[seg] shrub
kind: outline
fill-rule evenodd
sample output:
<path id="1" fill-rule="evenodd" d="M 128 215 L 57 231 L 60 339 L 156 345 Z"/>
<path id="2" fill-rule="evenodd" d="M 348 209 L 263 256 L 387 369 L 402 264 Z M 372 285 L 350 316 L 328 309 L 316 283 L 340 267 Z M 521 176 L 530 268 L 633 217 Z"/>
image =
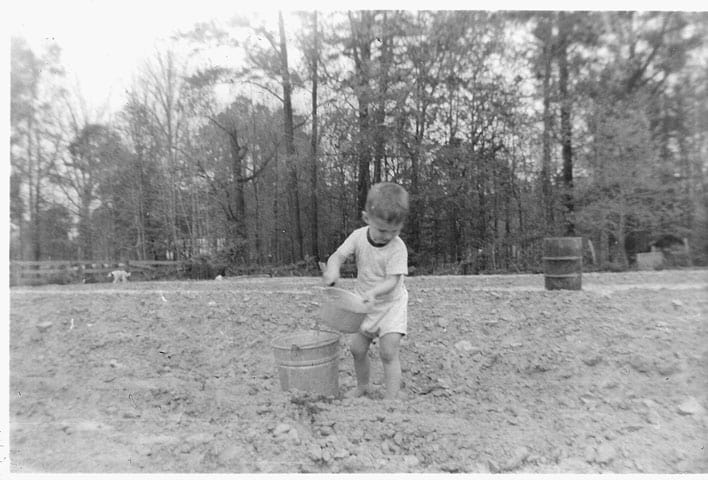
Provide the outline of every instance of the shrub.
<path id="1" fill-rule="evenodd" d="M 199 255 L 183 262 L 184 274 L 188 279 L 212 279 L 219 275 L 225 276 L 226 274 L 227 265 L 219 257 L 215 258 L 209 255 Z"/>
<path id="2" fill-rule="evenodd" d="M 621 262 L 617 261 L 611 261 L 606 264 L 606 270 L 611 272 L 616 273 L 627 271 L 627 265 Z"/>

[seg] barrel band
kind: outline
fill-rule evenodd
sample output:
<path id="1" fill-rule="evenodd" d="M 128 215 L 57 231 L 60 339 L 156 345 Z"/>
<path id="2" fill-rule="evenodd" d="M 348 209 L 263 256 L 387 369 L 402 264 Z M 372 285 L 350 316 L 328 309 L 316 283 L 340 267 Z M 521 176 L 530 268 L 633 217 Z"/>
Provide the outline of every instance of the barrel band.
<path id="1" fill-rule="evenodd" d="M 299 367 L 316 366 L 325 364 L 330 363 L 335 360 L 339 357 L 339 353 L 337 353 L 328 357 L 320 358 L 309 360 L 296 361 L 280 360 L 278 363 L 279 366 L 295 367 Z"/>

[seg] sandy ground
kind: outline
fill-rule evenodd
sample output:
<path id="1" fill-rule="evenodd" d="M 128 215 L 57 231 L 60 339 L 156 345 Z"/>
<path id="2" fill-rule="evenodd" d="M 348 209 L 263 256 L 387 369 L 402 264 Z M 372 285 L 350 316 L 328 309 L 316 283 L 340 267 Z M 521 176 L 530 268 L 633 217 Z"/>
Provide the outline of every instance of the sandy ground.
<path id="1" fill-rule="evenodd" d="M 545 291 L 542 275 L 409 277 L 409 332 L 401 348 L 405 400 L 395 403 L 382 401 L 382 371 L 376 345 L 372 350 L 373 398 L 324 397 L 281 391 L 271 343 L 274 338 L 316 328 L 322 293 L 318 278 L 228 278 L 222 281 L 129 283 L 12 288 L 10 294 L 10 456 L 12 472 L 95 472 L 99 473 L 162 472 L 332 472 L 695 473 L 708 471 L 708 270 L 688 270 L 615 274 L 584 274 L 582 291 Z M 342 394 L 356 385 L 345 334 L 340 341 L 339 384 Z"/>

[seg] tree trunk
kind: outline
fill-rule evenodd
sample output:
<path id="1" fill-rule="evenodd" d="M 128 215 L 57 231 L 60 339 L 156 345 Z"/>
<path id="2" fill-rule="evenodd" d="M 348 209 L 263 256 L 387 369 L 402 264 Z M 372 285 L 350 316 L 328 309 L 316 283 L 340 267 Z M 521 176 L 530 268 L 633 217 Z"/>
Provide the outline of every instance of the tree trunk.
<path id="1" fill-rule="evenodd" d="M 550 82 L 551 78 L 553 48 L 552 43 L 551 28 L 547 28 L 543 42 L 543 121 L 542 144 L 542 156 L 541 179 L 545 223 L 543 231 L 547 234 L 553 231 L 554 217 L 551 184 L 551 147 L 552 113 L 550 105 L 551 99 L 551 86 Z"/>
<path id="2" fill-rule="evenodd" d="M 558 54 L 559 76 L 559 87 L 561 106 L 561 137 L 562 147 L 564 191 L 563 195 L 565 211 L 566 235 L 571 236 L 575 235 L 573 188 L 572 132 L 571 115 L 572 102 L 568 89 L 569 79 L 567 51 L 570 33 L 570 21 L 563 12 L 559 12 L 559 35 Z"/>
<path id="3" fill-rule="evenodd" d="M 272 253 L 272 263 L 278 263 L 281 261 L 280 248 L 280 231 L 281 229 L 279 221 L 279 200 L 280 196 L 279 191 L 279 186 L 280 180 L 278 161 L 278 155 L 276 150 L 275 157 L 275 162 L 274 171 L 275 179 L 274 183 L 273 208 L 273 220 L 274 218 Z"/>
<path id="4" fill-rule="evenodd" d="M 238 236 L 241 238 L 246 238 L 245 231 L 245 197 L 243 181 L 242 164 L 246 153 L 244 148 L 240 144 L 237 129 L 234 127 L 228 130 L 231 160 L 231 163 L 233 205 Z"/>
<path id="5" fill-rule="evenodd" d="M 487 244 L 487 206 L 485 173 L 486 167 L 483 162 L 484 149 L 482 147 L 477 155 L 478 157 L 476 164 L 476 178 L 477 182 L 476 187 L 478 204 L 477 227 L 477 238 L 479 239 L 479 243 L 478 247 L 486 250 Z M 482 263 L 481 268 L 486 268 L 486 262 Z"/>
<path id="6" fill-rule="evenodd" d="M 422 145 L 425 133 L 426 123 L 426 110 L 424 101 L 421 101 L 416 116 L 416 121 L 414 141 L 415 143 L 411 158 L 411 181 L 409 190 L 410 198 L 409 228 L 410 234 L 409 236 L 411 249 L 416 252 L 420 251 L 421 245 L 420 231 L 421 229 L 421 209 L 422 203 L 419 199 L 419 165 L 422 154 Z M 419 99 L 423 96 L 419 90 Z M 422 87 L 417 88 L 422 89 Z"/>
<path id="7" fill-rule="evenodd" d="M 389 72 L 391 61 L 391 39 L 388 33 L 387 16 L 387 12 L 383 11 L 383 23 L 381 43 L 380 68 L 378 96 L 378 103 L 374 113 L 374 171 L 373 184 L 378 183 L 382 181 L 383 164 L 385 156 L 385 126 L 386 106 L 389 78 Z"/>
<path id="8" fill-rule="evenodd" d="M 42 253 L 41 244 L 41 210 L 40 206 L 41 202 L 41 183 L 40 164 L 38 154 L 36 157 L 37 162 L 37 166 L 35 182 L 35 195 L 33 227 L 34 237 L 33 245 L 34 249 L 34 257 L 35 261 L 40 261 Z"/>
<path id="9" fill-rule="evenodd" d="M 41 244 L 39 207 L 38 209 L 40 192 L 39 185 L 39 164 L 38 153 L 33 150 L 34 146 L 33 135 L 33 119 L 31 115 L 28 121 L 27 147 L 28 163 L 28 181 L 29 199 L 30 223 L 32 235 L 32 257 L 34 261 L 40 261 L 41 257 Z"/>
<path id="10" fill-rule="evenodd" d="M 138 244 L 137 248 L 138 260 L 146 260 L 146 246 L 145 223 L 144 221 L 145 217 L 145 212 L 144 203 L 145 195 L 143 190 L 144 182 L 144 174 L 142 162 L 142 158 L 138 158 L 138 191 L 136 219 L 136 226 L 138 233 Z"/>
<path id="11" fill-rule="evenodd" d="M 311 220 L 310 227 L 312 240 L 311 249 L 311 253 L 316 262 L 320 262 L 319 246 L 318 223 L 318 204 L 317 200 L 318 178 L 317 166 L 318 126 L 318 111 L 317 106 L 319 39 L 317 11 L 312 13 L 313 21 L 313 52 L 311 62 L 312 84 L 312 121 L 311 144 L 311 189 L 310 196 Z"/>
<path id="12" fill-rule="evenodd" d="M 284 123 L 286 150 L 289 176 L 288 187 L 288 196 L 290 200 L 290 205 L 291 219 L 294 229 L 293 247 L 297 246 L 297 250 L 299 254 L 298 259 L 302 259 L 304 255 L 303 235 L 300 214 L 300 205 L 297 176 L 296 159 L 296 152 L 294 142 L 294 127 L 291 94 L 292 88 L 289 71 L 286 39 L 282 12 L 279 13 L 280 55 L 284 110 Z"/>
<path id="13" fill-rule="evenodd" d="M 92 241 L 92 232 L 90 216 L 90 209 L 89 205 L 90 201 L 83 198 L 81 202 L 82 203 L 80 211 L 79 222 L 79 255 L 81 260 L 93 260 Z"/>
<path id="14" fill-rule="evenodd" d="M 357 206 L 359 211 L 364 211 L 366 199 L 371 182 L 370 177 L 371 154 L 370 149 L 370 121 L 369 117 L 370 99 L 370 78 L 371 46 L 372 37 L 371 32 L 373 13 L 361 10 L 359 22 L 354 21 L 351 13 L 349 14 L 352 36 L 353 53 L 358 90 L 356 94 L 358 102 L 358 121 L 359 133 L 357 153 L 358 158 L 357 181 Z"/>
<path id="15" fill-rule="evenodd" d="M 263 254 L 262 241 L 261 223 L 260 200 L 258 184 L 258 180 L 253 180 L 253 187 L 254 197 L 253 201 L 255 208 L 255 248 L 256 262 L 258 265 L 262 265 Z"/>
<path id="16" fill-rule="evenodd" d="M 623 203 L 620 213 L 619 211 L 619 217 L 617 233 L 617 246 L 620 263 L 622 267 L 626 268 L 628 264 L 628 260 L 627 256 L 625 243 L 626 229 L 626 218 L 624 212 L 626 207 Z"/>

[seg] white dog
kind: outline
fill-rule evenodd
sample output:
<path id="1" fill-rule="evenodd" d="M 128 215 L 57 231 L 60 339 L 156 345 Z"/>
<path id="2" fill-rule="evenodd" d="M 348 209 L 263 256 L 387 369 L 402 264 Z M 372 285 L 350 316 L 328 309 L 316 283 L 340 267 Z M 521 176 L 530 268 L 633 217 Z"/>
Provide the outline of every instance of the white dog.
<path id="1" fill-rule="evenodd" d="M 128 277 L 130 277 L 131 273 L 123 270 L 116 270 L 109 273 L 107 277 L 113 277 L 113 283 L 123 282 L 127 282 L 128 281 Z"/>

